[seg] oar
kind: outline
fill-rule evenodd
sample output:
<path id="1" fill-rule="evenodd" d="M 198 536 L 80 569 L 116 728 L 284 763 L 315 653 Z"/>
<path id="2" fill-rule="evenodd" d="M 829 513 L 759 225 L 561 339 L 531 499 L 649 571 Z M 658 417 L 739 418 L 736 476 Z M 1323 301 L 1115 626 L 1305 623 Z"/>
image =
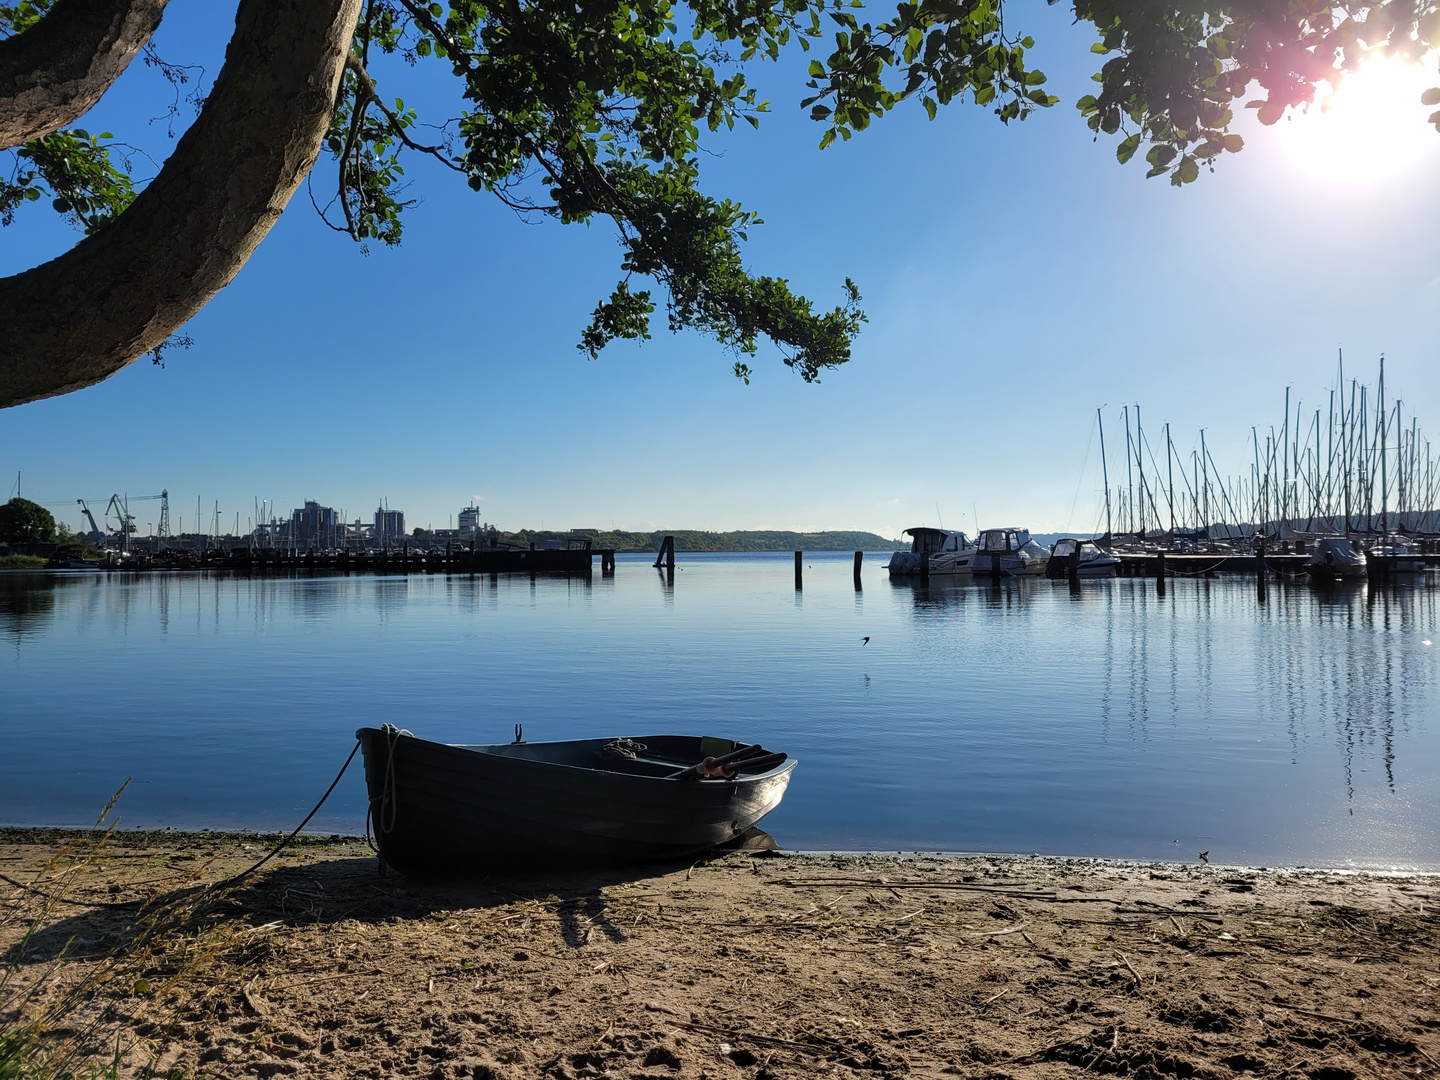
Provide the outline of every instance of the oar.
<path id="1" fill-rule="evenodd" d="M 745 745 L 719 757 L 707 757 L 695 765 L 678 770 L 667 777 L 672 779 L 697 780 L 703 777 L 706 769 L 714 770 L 751 756 L 766 753 L 759 744 Z"/>

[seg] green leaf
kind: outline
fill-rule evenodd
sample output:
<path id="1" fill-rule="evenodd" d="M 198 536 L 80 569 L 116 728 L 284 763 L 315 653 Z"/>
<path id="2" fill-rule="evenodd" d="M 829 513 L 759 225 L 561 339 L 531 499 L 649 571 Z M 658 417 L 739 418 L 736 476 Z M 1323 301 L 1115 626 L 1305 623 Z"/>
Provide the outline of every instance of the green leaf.
<path id="1" fill-rule="evenodd" d="M 1122 165 L 1128 163 L 1136 152 L 1140 144 L 1141 138 L 1140 132 L 1129 136 L 1120 143 L 1116 151 L 1117 160 Z"/>
<path id="2" fill-rule="evenodd" d="M 1278 122 L 1283 116 L 1285 109 L 1285 102 L 1267 101 L 1259 107 L 1257 116 L 1261 124 L 1271 126 Z"/>

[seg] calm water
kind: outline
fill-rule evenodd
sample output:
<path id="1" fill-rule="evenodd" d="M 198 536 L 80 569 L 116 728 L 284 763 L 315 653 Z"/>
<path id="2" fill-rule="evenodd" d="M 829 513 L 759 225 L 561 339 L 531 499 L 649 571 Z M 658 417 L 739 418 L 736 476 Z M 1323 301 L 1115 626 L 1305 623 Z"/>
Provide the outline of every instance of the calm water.
<path id="1" fill-rule="evenodd" d="M 850 556 L 808 556 L 804 594 L 795 593 L 790 556 L 683 556 L 673 589 L 640 557 L 622 561 L 614 578 L 325 577 L 290 579 L 155 574 L 142 576 L 0 574 L 0 714 L 9 737 L 0 822 L 85 825 L 128 775 L 120 812 L 126 826 L 293 828 L 334 776 L 359 727 L 391 721 L 429 739 L 507 742 L 520 722 L 528 740 L 686 730 L 760 740 L 800 758 L 792 788 L 766 826 L 787 848 L 972 850 L 1185 859 L 1204 849 L 1222 863 L 1440 867 L 1439 588 L 1348 588 L 1321 593 L 1304 584 L 1273 584 L 1262 607 L 1248 578 L 1174 579 L 1164 600 L 1143 580 L 1086 581 L 1078 597 L 1045 580 L 924 588 L 889 583 L 880 556 L 867 556 L 863 594 L 852 589 Z M 325 831 L 360 832 L 365 808 L 361 772 L 355 765 L 313 825 Z"/>

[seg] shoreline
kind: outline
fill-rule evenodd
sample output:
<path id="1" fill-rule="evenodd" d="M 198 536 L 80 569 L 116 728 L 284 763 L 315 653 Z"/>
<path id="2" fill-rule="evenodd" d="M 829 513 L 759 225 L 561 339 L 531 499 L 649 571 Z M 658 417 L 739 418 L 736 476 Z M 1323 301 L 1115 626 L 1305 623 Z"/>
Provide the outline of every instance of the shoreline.
<path id="1" fill-rule="evenodd" d="M 1440 1072 L 1440 882 L 1435 875 L 1119 862 L 1055 857 L 732 853 L 691 864 L 561 873 L 504 873 L 469 882 L 427 882 L 378 873 L 363 839 L 300 834 L 293 846 L 212 906 L 174 906 L 175 920 L 134 948 L 140 910 L 165 916 L 173 902 L 255 863 L 283 834 L 130 830 L 78 858 L 55 857 L 85 831 L 0 828 L 0 873 L 65 895 L 61 903 L 0 883 L 9 910 L 25 909 L 43 918 L 17 970 L 23 980 L 51 972 L 37 1005 L 100 970 L 112 975 L 87 998 L 90 1020 L 69 1025 L 99 1058 L 122 1042 L 122 1076 L 182 1069 L 208 1077 L 307 1075 L 569 1080 L 780 1080 L 812 1076 L 1011 1080 L 1104 1074 L 1154 1080 L 1347 1080 Z M 5 944 L 13 961 L 22 924 L 11 919 Z"/>
<path id="2" fill-rule="evenodd" d="M 1440 866 L 1370 865 L 1247 864 L 1070 854 L 922 849 L 774 849 L 785 857 L 914 860 L 1047 860 L 1062 864 L 1095 865 L 1119 869 L 1188 868 L 1266 873 L 1302 873 L 1372 875 L 1382 877 L 1440 877 Z M 277 830 L 168 828 L 134 829 L 117 828 L 112 836 L 126 841 L 139 840 L 151 845 L 184 840 L 192 846 L 202 840 L 229 839 L 274 846 L 291 834 L 287 831 Z M 9 844 L 63 844 L 96 834 L 94 829 L 78 826 L 36 826 L 0 825 L 0 847 Z M 365 833 L 300 832 L 290 846 L 311 848 L 331 844 L 365 843 Z"/>

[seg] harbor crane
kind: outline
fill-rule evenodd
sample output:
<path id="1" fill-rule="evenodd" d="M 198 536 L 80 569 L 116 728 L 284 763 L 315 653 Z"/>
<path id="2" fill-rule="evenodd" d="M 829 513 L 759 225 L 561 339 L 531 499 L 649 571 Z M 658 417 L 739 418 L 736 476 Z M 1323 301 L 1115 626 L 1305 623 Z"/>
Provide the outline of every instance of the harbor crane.
<path id="1" fill-rule="evenodd" d="M 108 521 L 112 514 L 117 518 L 120 551 L 129 550 L 129 537 L 135 533 L 135 517 L 128 510 L 128 501 L 162 501 L 158 534 L 161 538 L 169 534 L 168 488 L 157 495 L 135 496 L 112 494 L 103 515 L 107 524 L 107 530 L 101 531 L 85 498 L 76 500 L 90 527 L 90 538 L 97 547 L 107 546 L 106 539 L 112 535 L 108 530 Z"/>
<path id="2" fill-rule="evenodd" d="M 85 499 L 78 499 L 77 501 L 81 509 L 84 516 L 89 522 L 91 533 L 91 539 L 97 547 L 104 547 L 104 538 L 94 519 Z"/>

